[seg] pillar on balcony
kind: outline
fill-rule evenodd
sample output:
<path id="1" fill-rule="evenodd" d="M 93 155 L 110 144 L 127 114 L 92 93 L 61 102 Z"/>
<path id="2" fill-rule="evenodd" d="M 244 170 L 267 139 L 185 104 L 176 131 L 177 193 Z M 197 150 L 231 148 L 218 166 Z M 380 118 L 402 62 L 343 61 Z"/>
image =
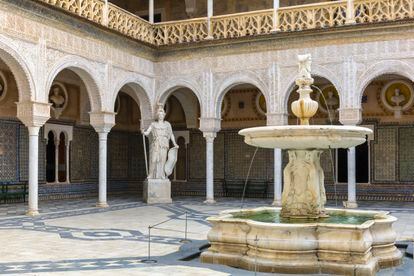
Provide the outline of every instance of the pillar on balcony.
<path id="1" fill-rule="evenodd" d="M 217 133 L 220 129 L 220 119 L 212 118 L 200 118 L 200 129 L 203 133 L 203 135 L 206 140 L 206 198 L 205 203 L 210 204 L 215 203 L 214 194 L 214 140 L 217 135 Z"/>
<path id="2" fill-rule="evenodd" d="M 107 136 L 111 129 L 115 124 L 115 113 L 111 112 L 95 112 L 90 114 L 90 122 L 99 136 L 99 195 L 98 200 L 97 207 L 102 208 L 108 207 L 107 198 Z"/>
<path id="3" fill-rule="evenodd" d="M 152 25 L 154 22 L 154 0 L 149 0 L 149 21 Z"/>
<path id="4" fill-rule="evenodd" d="M 347 0 L 346 20 L 346 24 L 356 24 L 355 17 L 354 0 Z"/>
<path id="5" fill-rule="evenodd" d="M 208 34 L 207 39 L 213 39 L 213 35 L 212 24 L 211 19 L 213 15 L 213 9 L 214 5 L 213 0 L 208 0 L 207 5 L 207 24 Z"/>
<path id="6" fill-rule="evenodd" d="M 17 116 L 28 129 L 29 133 L 29 189 L 28 210 L 26 214 L 29 216 L 34 216 L 39 215 L 38 204 L 38 168 L 39 148 L 38 150 L 39 142 L 39 130 L 46 122 L 50 117 L 50 106 L 48 103 L 32 102 L 24 102 L 20 103 L 17 103 Z"/>
<path id="7" fill-rule="evenodd" d="M 273 0 L 273 27 L 272 31 L 275 32 L 276 32 L 280 31 L 279 26 L 279 17 L 278 12 L 280 5 L 280 0 Z"/>
<path id="8" fill-rule="evenodd" d="M 348 149 L 347 157 L 348 159 L 347 167 L 348 171 L 347 173 L 348 175 L 348 200 L 343 203 L 346 208 L 358 208 L 356 197 L 356 160 L 355 147 L 353 147 Z M 361 109 L 357 108 L 344 108 L 339 110 L 339 118 L 340 122 L 344 125 L 355 125 L 359 124 L 362 120 L 362 116 Z"/>
<path id="9" fill-rule="evenodd" d="M 272 205 L 280 207 L 282 204 L 282 179 L 283 181 L 282 174 L 283 169 L 282 166 L 282 149 L 274 149 L 274 200 Z M 267 113 L 267 126 L 276 126 L 287 125 L 287 118 L 288 118 L 286 113 Z"/>
<path id="10" fill-rule="evenodd" d="M 105 0 L 104 7 L 103 6 L 102 21 L 102 25 L 107 26 L 108 26 L 109 20 L 109 5 L 108 0 Z"/>

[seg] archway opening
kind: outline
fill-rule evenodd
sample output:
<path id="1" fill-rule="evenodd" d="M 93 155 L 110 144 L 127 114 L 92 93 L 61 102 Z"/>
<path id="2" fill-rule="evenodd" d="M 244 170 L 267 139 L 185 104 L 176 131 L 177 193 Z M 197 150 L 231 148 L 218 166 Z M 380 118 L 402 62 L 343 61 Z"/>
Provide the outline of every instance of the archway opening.
<path id="1" fill-rule="evenodd" d="M 39 177 L 39 184 L 49 183 L 42 187 L 46 194 L 51 196 L 58 194 L 65 196 L 69 194 L 68 191 L 76 190 L 76 192 L 93 194 L 97 191 L 90 188 L 89 183 L 98 181 L 98 172 L 96 164 L 98 163 L 98 137 L 89 120 L 89 112 L 92 110 L 90 102 L 90 92 L 85 83 L 79 74 L 74 70 L 66 68 L 58 73 L 51 83 L 48 96 L 48 100 L 51 105 L 51 117 L 40 131 L 41 143 L 39 146 L 45 153 L 40 155 L 47 160 L 46 171 L 46 178 Z M 55 134 L 53 143 L 49 138 L 50 133 Z M 54 169 L 53 178 L 51 170 L 52 166 Z M 54 149 L 54 153 L 52 153 L 52 144 Z M 54 155 L 53 159 L 50 157 Z"/>
<path id="2" fill-rule="evenodd" d="M 242 129 L 250 127 L 266 126 L 266 121 L 267 105 L 265 95 L 255 86 L 248 83 L 244 83 L 229 87 L 223 96 L 221 104 L 221 130 L 218 134 L 214 144 L 215 171 L 214 173 L 216 185 L 220 182 L 221 186 L 215 188 L 216 193 L 228 197 L 240 197 L 243 193 L 244 186 L 250 165 L 252 164 L 246 190 L 246 197 L 269 197 L 268 192 L 273 191 L 273 151 L 268 149 L 257 149 L 245 143 L 243 137 L 237 133 Z M 255 161 L 251 164 L 253 156 Z"/>
<path id="3" fill-rule="evenodd" d="M 114 104 L 115 120 L 115 124 L 108 136 L 108 192 L 111 194 L 124 193 L 128 192 L 134 194 L 138 197 L 142 194 L 142 184 L 147 176 L 146 174 L 144 153 L 143 138 L 140 127 L 142 116 L 141 103 L 136 92 L 131 85 L 125 85 L 117 94 Z"/>
<path id="4" fill-rule="evenodd" d="M 0 189 L 6 189 L 5 185 L 12 185 L 19 184 L 20 186 L 27 185 L 28 177 L 28 164 L 29 160 L 28 151 L 28 132 L 27 128 L 17 117 L 17 102 L 27 101 L 31 98 L 30 91 L 30 86 L 27 77 L 17 61 L 10 55 L 2 50 L 0 50 L 0 162 L 1 166 L 0 173 Z M 7 195 L 4 201 L 8 200 Z"/>
<path id="5" fill-rule="evenodd" d="M 165 100 L 160 99 L 164 103 L 164 107 L 166 114 L 166 120 L 171 124 L 176 141 L 179 147 L 177 161 L 175 168 L 170 178 L 172 182 L 172 192 L 173 196 L 182 195 L 190 195 L 197 191 L 203 191 L 205 183 L 202 179 L 206 176 L 201 176 L 199 172 L 204 171 L 204 167 L 200 167 L 201 161 L 205 161 L 202 156 L 205 153 L 200 146 L 204 139 L 201 132 L 199 131 L 200 105 L 199 101 L 196 95 L 191 89 L 184 87 L 177 87 L 172 89 L 163 97 Z"/>
<path id="6" fill-rule="evenodd" d="M 414 132 L 413 122 L 414 120 L 414 83 L 409 79 L 400 75 L 394 74 L 384 74 L 377 77 L 371 81 L 364 91 L 361 101 L 362 113 L 362 121 L 361 125 L 368 127 L 374 130 L 374 134 L 368 137 L 367 145 L 362 150 L 367 152 L 365 161 L 368 165 L 361 176 L 361 167 L 358 162 L 362 159 L 358 154 L 358 147 L 356 160 L 358 191 L 358 195 L 370 198 L 379 193 L 378 190 L 382 190 L 381 194 L 386 193 L 389 200 L 399 200 L 402 193 L 412 195 L 414 191 L 413 187 L 406 184 L 414 181 L 414 165 L 412 139 Z M 372 185 L 375 185 L 376 189 L 372 190 Z"/>

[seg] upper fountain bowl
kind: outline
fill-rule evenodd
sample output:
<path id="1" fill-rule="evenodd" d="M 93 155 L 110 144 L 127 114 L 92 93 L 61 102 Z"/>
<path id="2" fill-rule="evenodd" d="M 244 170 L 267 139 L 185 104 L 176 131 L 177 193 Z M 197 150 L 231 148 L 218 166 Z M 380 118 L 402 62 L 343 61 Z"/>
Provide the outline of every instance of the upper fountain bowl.
<path id="1" fill-rule="evenodd" d="M 344 148 L 356 147 L 355 146 L 362 144 L 366 141 L 366 136 L 373 133 L 371 129 L 362 127 L 352 126 L 312 125 L 293 125 L 291 126 L 271 126 L 250 128 L 241 130 L 239 134 L 245 137 L 245 142 L 250 145 L 263 148 L 298 149 L 296 150 L 315 149 Z"/>

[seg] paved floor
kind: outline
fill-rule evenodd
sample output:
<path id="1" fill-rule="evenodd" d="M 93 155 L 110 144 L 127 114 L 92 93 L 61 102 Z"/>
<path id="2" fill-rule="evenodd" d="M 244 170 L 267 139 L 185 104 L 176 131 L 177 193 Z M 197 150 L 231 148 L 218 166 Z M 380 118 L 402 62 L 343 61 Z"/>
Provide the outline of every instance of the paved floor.
<path id="1" fill-rule="evenodd" d="M 0 274 L 53 275 L 254 275 L 254 273 L 221 266 L 201 264 L 198 260 L 180 261 L 182 257 L 189 254 L 187 250 L 203 244 L 210 226 L 205 220 L 208 216 L 217 214 L 221 210 L 240 207 L 240 200 L 223 199 L 214 205 L 204 205 L 201 199 L 178 198 L 172 204 L 154 205 L 148 206 L 132 198 L 117 197 L 110 200 L 111 208 L 99 209 L 94 207 L 95 199 L 67 200 L 40 202 L 42 215 L 35 218 L 24 217 L 25 204 L 0 205 Z M 384 209 L 389 210 L 400 219 L 395 225 L 400 241 L 412 241 L 414 236 L 414 204 L 372 202 L 360 204 L 363 209 Z M 414 275 L 414 266 L 412 258 L 405 258 L 403 266 L 381 272 L 380 275 Z M 160 223 L 164 222 L 151 230 L 151 251 L 158 264 L 143 264 L 141 260 L 146 259 L 148 252 L 148 226 Z M 247 200 L 244 207 L 268 205 L 271 201 L 263 200 Z M 186 212 L 188 219 L 188 238 L 193 241 L 190 245 L 181 243 L 184 236 Z M 329 205 L 336 205 L 332 201 Z"/>

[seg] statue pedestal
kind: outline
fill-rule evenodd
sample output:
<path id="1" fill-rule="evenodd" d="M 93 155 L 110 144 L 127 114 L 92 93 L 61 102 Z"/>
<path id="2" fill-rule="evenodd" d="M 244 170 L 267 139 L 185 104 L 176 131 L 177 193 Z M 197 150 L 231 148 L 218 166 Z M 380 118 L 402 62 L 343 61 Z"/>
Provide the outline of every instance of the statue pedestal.
<path id="1" fill-rule="evenodd" d="M 148 179 L 144 181 L 144 183 L 143 198 L 145 203 L 151 204 L 162 203 L 172 203 L 171 194 L 171 183 L 169 179 Z"/>

